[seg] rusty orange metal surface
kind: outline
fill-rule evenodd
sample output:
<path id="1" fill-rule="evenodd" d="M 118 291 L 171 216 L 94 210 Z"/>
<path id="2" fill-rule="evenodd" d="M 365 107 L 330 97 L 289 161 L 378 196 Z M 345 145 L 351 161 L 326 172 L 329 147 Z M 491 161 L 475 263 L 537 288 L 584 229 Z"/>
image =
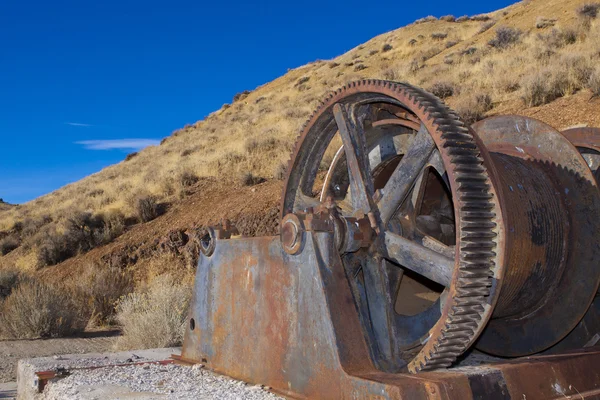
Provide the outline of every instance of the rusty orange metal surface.
<path id="1" fill-rule="evenodd" d="M 283 251 L 279 237 L 243 238 L 217 241 L 213 255 L 201 258 L 198 266 L 195 293 L 181 358 L 189 361 L 202 362 L 210 369 L 252 383 L 268 385 L 275 391 L 291 398 L 357 399 L 541 399 L 580 395 L 584 398 L 597 398 L 600 392 L 600 353 L 597 349 L 565 355 L 530 357 L 488 365 L 459 367 L 439 372 L 426 372 L 418 374 L 380 372 L 372 364 L 344 272 L 329 233 L 307 233 L 303 252 L 294 256 Z"/>

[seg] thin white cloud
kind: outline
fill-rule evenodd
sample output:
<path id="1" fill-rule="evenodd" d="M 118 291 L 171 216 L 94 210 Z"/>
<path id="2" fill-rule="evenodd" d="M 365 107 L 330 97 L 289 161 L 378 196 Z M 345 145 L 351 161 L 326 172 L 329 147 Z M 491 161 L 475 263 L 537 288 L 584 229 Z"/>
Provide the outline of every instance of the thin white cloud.
<path id="1" fill-rule="evenodd" d="M 161 142 L 159 140 L 151 139 L 116 139 L 114 140 L 93 140 L 79 141 L 75 143 L 82 145 L 85 149 L 92 150 L 111 150 L 116 149 L 139 150 L 148 146 L 157 145 Z"/>
<path id="2" fill-rule="evenodd" d="M 90 124 L 83 123 L 71 122 L 67 122 L 64 124 L 77 127 L 91 127 L 94 125 Z"/>

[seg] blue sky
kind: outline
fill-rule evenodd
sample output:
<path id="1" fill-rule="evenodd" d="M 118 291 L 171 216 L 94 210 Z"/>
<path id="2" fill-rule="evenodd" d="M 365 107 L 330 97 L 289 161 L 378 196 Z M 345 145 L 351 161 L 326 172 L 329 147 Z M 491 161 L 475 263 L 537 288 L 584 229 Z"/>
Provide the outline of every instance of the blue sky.
<path id="1" fill-rule="evenodd" d="M 220 2 L 178 1 L 54 1 L 0 0 L 0 198 L 13 203 L 22 203 L 84 177 L 122 159 L 136 148 L 156 142 L 178 128 L 203 118 L 241 91 L 254 88 L 284 74 L 287 70 L 315 60 L 335 57 L 379 34 L 398 28 L 426 15 L 471 15 L 508 6 L 512 1 L 456 2 L 431 0 L 418 2 L 384 1 L 369 4 L 362 1 L 275 1 L 252 3 L 233 0 Z"/>

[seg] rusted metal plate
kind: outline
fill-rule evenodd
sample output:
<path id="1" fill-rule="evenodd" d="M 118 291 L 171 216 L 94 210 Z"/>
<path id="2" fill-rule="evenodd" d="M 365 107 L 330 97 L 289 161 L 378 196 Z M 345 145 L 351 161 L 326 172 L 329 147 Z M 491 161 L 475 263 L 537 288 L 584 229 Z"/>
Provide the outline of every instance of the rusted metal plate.
<path id="1" fill-rule="evenodd" d="M 334 249 L 332 234 L 325 232 L 309 232 L 306 236 L 302 251 L 294 256 L 283 252 L 279 237 L 245 238 L 216 241 L 215 250 L 211 257 L 201 257 L 197 271 L 195 291 L 181 358 L 189 362 L 202 362 L 210 369 L 253 383 L 268 385 L 277 392 L 292 398 L 341 399 L 541 399 L 582 395 L 577 398 L 598 398 L 600 394 L 600 351 L 581 351 L 574 354 L 521 359 L 500 364 L 452 369 L 441 372 L 428 372 L 417 374 L 380 372 L 372 364 L 353 300 L 339 256 Z"/>

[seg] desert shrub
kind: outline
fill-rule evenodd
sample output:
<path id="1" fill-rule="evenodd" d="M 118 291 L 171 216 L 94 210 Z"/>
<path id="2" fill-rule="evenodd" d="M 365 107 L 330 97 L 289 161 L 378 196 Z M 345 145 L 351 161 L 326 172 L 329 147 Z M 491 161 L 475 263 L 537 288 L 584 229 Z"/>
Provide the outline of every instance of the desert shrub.
<path id="1" fill-rule="evenodd" d="M 37 266 L 38 268 L 46 266 L 55 265 L 75 255 L 76 253 L 76 248 L 73 248 L 68 240 L 69 236 L 59 233 L 54 226 L 46 229 L 43 232 L 38 238 L 37 243 Z"/>
<path id="2" fill-rule="evenodd" d="M 492 28 L 495 24 L 495 21 L 489 21 L 483 24 L 482 24 L 478 32 L 479 33 L 483 33 L 487 31 Z"/>
<path id="3" fill-rule="evenodd" d="M 521 31 L 515 28 L 509 27 L 501 27 L 496 30 L 496 36 L 488 42 L 489 46 L 499 49 L 505 49 L 519 41 L 522 33 Z"/>
<path id="4" fill-rule="evenodd" d="M 456 20 L 456 18 L 452 15 L 441 16 L 440 19 L 441 21 L 450 22 L 455 22 Z"/>
<path id="5" fill-rule="evenodd" d="M 421 53 L 421 57 L 420 58 L 422 62 L 424 62 L 432 58 L 440 53 L 441 53 L 442 49 L 438 47 L 434 47 L 426 50 Z"/>
<path id="6" fill-rule="evenodd" d="M 264 178 L 263 178 L 256 176 L 250 172 L 248 171 L 244 171 L 246 172 L 241 172 L 239 176 L 239 181 L 242 186 L 252 186 L 261 183 L 265 181 Z"/>
<path id="7" fill-rule="evenodd" d="M 448 41 L 445 46 L 447 49 L 453 47 L 459 43 L 459 41 L 457 40 L 450 40 L 452 41 Z"/>
<path id="8" fill-rule="evenodd" d="M 432 22 L 437 20 L 437 18 L 431 15 L 426 17 L 418 19 L 413 23 L 418 24 L 419 24 L 427 22 Z"/>
<path id="9" fill-rule="evenodd" d="M 599 12 L 600 8 L 600 3 L 589 3 L 584 5 L 577 9 L 577 12 L 580 17 L 591 19 L 595 19 L 597 16 Z"/>
<path id="10" fill-rule="evenodd" d="M 526 106 L 530 107 L 539 106 L 550 102 L 560 96 L 560 93 L 552 83 L 553 79 L 552 75 L 547 71 L 540 71 L 542 72 L 537 72 L 525 79 L 523 85 L 523 93 L 522 98 Z"/>
<path id="11" fill-rule="evenodd" d="M 15 269 L 0 269 L 0 300 L 10 295 L 11 291 L 18 285 L 20 276 L 19 272 Z"/>
<path id="12" fill-rule="evenodd" d="M 492 99 L 490 95 L 486 93 L 477 93 L 461 98 L 454 108 L 461 117 L 464 122 L 468 125 L 470 125 L 484 118 L 486 112 L 490 110 L 493 106 Z"/>
<path id="13" fill-rule="evenodd" d="M 116 346 L 121 349 L 134 349 L 167 347 L 181 345 L 185 329 L 188 325 L 187 312 L 191 296 L 191 285 L 178 283 L 169 275 L 164 275 L 157 278 L 146 288 L 122 297 L 116 306 L 117 314 L 116 318 L 122 328 L 123 335 L 117 341 Z"/>
<path id="14" fill-rule="evenodd" d="M 55 265 L 80 253 L 86 252 L 94 248 L 108 243 L 123 233 L 125 226 L 125 218 L 120 212 L 116 211 L 94 215 L 88 212 L 76 211 L 70 215 L 65 223 L 64 232 L 58 232 L 55 226 L 48 227 L 36 236 L 37 254 L 37 267 Z"/>
<path id="15" fill-rule="evenodd" d="M 105 265 L 95 264 L 89 264 L 74 285 L 74 298 L 78 299 L 82 309 L 80 313 L 89 317 L 91 322 L 95 325 L 103 325 L 112 323 L 115 315 L 115 308 L 118 300 L 133 291 L 133 283 L 131 275 L 118 268 Z"/>
<path id="16" fill-rule="evenodd" d="M 442 99 L 452 96 L 454 93 L 454 86 L 451 82 L 443 81 L 436 82 L 430 87 L 428 89 L 429 92 Z"/>
<path id="17" fill-rule="evenodd" d="M 368 68 L 366 65 L 362 64 L 359 64 L 354 67 L 354 71 L 356 72 L 364 70 Z"/>
<path id="18" fill-rule="evenodd" d="M 556 19 L 550 19 L 543 17 L 537 17 L 536 21 L 536 25 L 535 25 L 537 29 L 543 29 L 554 26 L 556 22 Z"/>
<path id="19" fill-rule="evenodd" d="M 27 238 L 32 237 L 38 233 L 42 228 L 52 222 L 52 218 L 47 215 L 37 218 L 25 218 L 22 222 L 18 223 L 19 225 L 12 228 L 16 231 L 19 232 L 22 238 Z"/>
<path id="20" fill-rule="evenodd" d="M 447 33 L 441 32 L 435 32 L 431 34 L 431 38 L 435 40 L 441 40 L 445 39 L 448 35 Z"/>
<path id="21" fill-rule="evenodd" d="M 98 227 L 94 234 L 93 248 L 101 245 L 106 244 L 123 234 L 126 224 L 125 217 L 121 212 L 114 210 L 111 211 L 97 214 L 95 218 L 98 222 Z"/>
<path id="22" fill-rule="evenodd" d="M 537 38 L 543 43 L 550 49 L 558 49 L 563 47 L 567 45 L 574 44 L 577 40 L 579 33 L 573 29 L 568 29 L 562 30 L 556 29 L 552 29 L 552 31 L 547 34 L 538 34 Z"/>
<path id="23" fill-rule="evenodd" d="M 233 102 L 235 102 L 243 100 L 250 94 L 250 91 L 246 90 L 245 91 L 238 93 L 233 97 Z"/>
<path id="24" fill-rule="evenodd" d="M 456 22 L 460 23 L 469 21 L 472 19 L 468 16 L 464 15 L 465 16 L 461 16 L 456 19 Z"/>
<path id="25" fill-rule="evenodd" d="M 20 246 L 20 242 L 18 238 L 13 235 L 9 235 L 0 241 L 0 255 L 5 255 L 11 252 Z"/>
<path id="26" fill-rule="evenodd" d="M 484 21 L 488 21 L 492 18 L 488 15 L 484 14 L 478 14 L 480 15 L 475 15 L 470 18 L 473 21 L 481 21 L 486 22 Z"/>
<path id="27" fill-rule="evenodd" d="M 514 92 L 520 88 L 520 80 L 516 77 L 508 75 L 506 75 L 498 78 L 497 83 L 498 86 L 503 92 L 510 93 Z"/>
<path id="28" fill-rule="evenodd" d="M 33 280 L 28 280 L 19 284 L 4 301 L 1 306 L 0 319 L 0 328 L 2 336 L 13 339 L 27 339 L 43 337 L 56 337 L 71 334 L 84 328 L 85 321 L 78 317 L 76 310 L 69 297 L 64 295 L 58 288 Z"/>
<path id="29" fill-rule="evenodd" d="M 184 170 L 179 174 L 178 179 L 180 186 L 184 188 L 188 188 L 192 186 L 198 182 L 199 178 L 193 171 L 189 170 Z"/>
<path id="30" fill-rule="evenodd" d="M 328 65 L 330 69 L 332 69 L 338 67 L 340 64 L 336 62 L 330 62 Z"/>
<path id="31" fill-rule="evenodd" d="M 588 88 L 592 91 L 593 95 L 598 96 L 600 96 L 600 69 L 597 68 L 590 76 L 589 80 L 588 81 Z"/>
<path id="32" fill-rule="evenodd" d="M 287 172 L 287 164 L 284 162 L 280 162 L 282 163 L 277 164 L 274 170 L 273 177 L 278 180 L 284 180 L 286 176 Z"/>
<path id="33" fill-rule="evenodd" d="M 135 206 L 136 212 L 139 220 L 143 222 L 148 222 L 158 217 L 159 215 L 159 206 L 155 197 L 151 195 L 142 196 L 137 199 Z"/>
<path id="34" fill-rule="evenodd" d="M 125 161 L 129 161 L 137 156 L 138 156 L 138 152 L 134 152 L 127 154 L 124 160 Z"/>
<path id="35" fill-rule="evenodd" d="M 298 79 L 294 86 L 297 87 L 308 82 L 310 79 L 310 77 L 306 76 Z"/>
<path id="36" fill-rule="evenodd" d="M 465 56 L 472 55 L 476 53 L 478 49 L 475 47 L 469 47 L 465 49 L 464 49 L 459 53 L 463 56 Z"/>
<path id="37" fill-rule="evenodd" d="M 381 51 L 384 52 L 385 52 L 389 51 L 393 49 L 393 46 L 391 44 L 387 43 L 385 44 L 384 44 Z"/>

